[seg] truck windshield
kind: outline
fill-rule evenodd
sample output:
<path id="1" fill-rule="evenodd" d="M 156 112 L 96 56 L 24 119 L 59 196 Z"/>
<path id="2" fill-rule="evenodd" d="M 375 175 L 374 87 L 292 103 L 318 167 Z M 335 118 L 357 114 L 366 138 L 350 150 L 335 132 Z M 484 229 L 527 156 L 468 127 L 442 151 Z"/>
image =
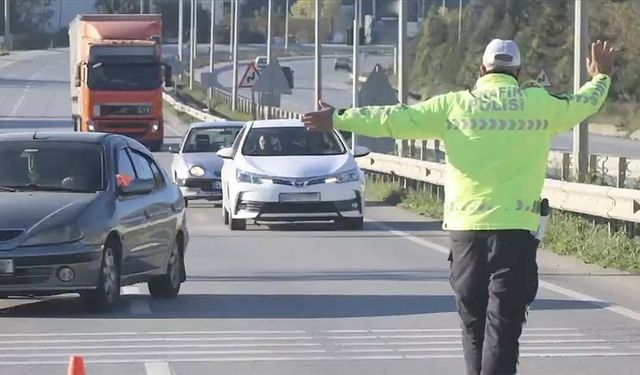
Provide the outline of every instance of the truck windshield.
<path id="1" fill-rule="evenodd" d="M 160 64 L 152 63 L 147 64 L 143 63 L 105 63 L 100 62 L 89 64 L 88 73 L 88 87 L 95 90 L 150 90 L 159 88 L 161 84 Z"/>

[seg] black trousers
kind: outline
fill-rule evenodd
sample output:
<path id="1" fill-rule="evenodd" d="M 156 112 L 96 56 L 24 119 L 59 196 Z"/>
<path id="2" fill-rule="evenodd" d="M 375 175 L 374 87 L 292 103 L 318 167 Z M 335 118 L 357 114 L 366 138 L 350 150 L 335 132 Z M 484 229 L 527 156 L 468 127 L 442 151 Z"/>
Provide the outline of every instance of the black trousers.
<path id="1" fill-rule="evenodd" d="M 538 287 L 538 272 L 536 258 L 538 242 L 530 231 L 523 230 L 499 230 L 495 231 L 451 231 L 450 236 L 452 244 L 449 259 L 451 267 L 450 282 L 456 296 L 456 302 L 462 325 L 462 341 L 467 371 L 467 375 L 500 375 L 515 374 L 519 356 L 519 340 L 526 317 L 527 307 L 535 298 Z"/>

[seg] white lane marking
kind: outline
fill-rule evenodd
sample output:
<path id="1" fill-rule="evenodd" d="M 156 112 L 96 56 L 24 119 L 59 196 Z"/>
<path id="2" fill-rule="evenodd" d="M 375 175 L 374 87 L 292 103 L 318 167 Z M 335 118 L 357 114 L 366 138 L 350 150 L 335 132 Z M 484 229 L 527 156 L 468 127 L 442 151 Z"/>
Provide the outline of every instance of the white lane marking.
<path id="1" fill-rule="evenodd" d="M 241 335 L 262 334 L 260 335 L 272 334 L 276 335 L 283 334 L 303 334 L 306 339 L 309 332 L 302 330 L 257 330 L 235 331 L 168 331 L 164 332 L 160 331 L 146 332 L 99 332 L 47 333 L 0 333 L 0 337 L 55 337 L 108 336 L 127 336 L 131 335 L 135 336 L 144 335 L 176 335 L 180 336 L 187 335 L 230 335 L 237 334 Z M 316 331 L 316 333 L 325 334 L 356 333 L 386 333 L 399 332 L 397 333 L 412 332 L 420 333 L 429 332 L 459 332 L 459 329 L 382 329 L 373 329 L 371 330 L 334 330 Z M 530 332 L 539 331 L 543 332 L 548 331 L 578 331 L 578 329 L 570 328 L 525 328 L 524 332 L 532 331 Z M 526 332 L 523 336 L 527 336 Z"/>
<path id="2" fill-rule="evenodd" d="M 72 343 L 109 342 L 162 342 L 166 341 L 179 342 L 187 342 L 191 341 L 195 342 L 218 341 L 257 341 L 272 340 L 277 341 L 312 340 L 315 338 L 308 336 L 299 336 L 297 337 L 198 337 L 186 338 L 182 337 L 160 338 L 139 338 L 131 337 L 112 339 L 105 339 L 101 338 L 91 339 L 65 339 L 43 340 L 24 340 L 0 341 L 0 344 L 9 344 L 13 345 L 18 344 L 24 344 L 28 343 L 32 344 L 55 343 Z"/>
<path id="3" fill-rule="evenodd" d="M 326 339 L 337 340 L 355 340 L 378 339 L 383 339 L 387 340 L 392 339 L 409 339 L 413 338 L 417 339 L 422 338 L 460 338 L 460 334 L 452 334 L 448 335 L 372 335 L 350 336 L 329 336 L 325 337 Z M 573 333 L 568 334 L 527 334 L 526 337 L 582 337 L 586 336 L 585 334 Z"/>
<path id="4" fill-rule="evenodd" d="M 276 347 L 313 347 L 322 346 L 322 343 L 261 343 L 257 344 L 249 343 L 218 344 L 214 343 L 200 344 L 182 344 L 168 343 L 166 344 L 159 344 L 151 345 L 147 344 L 133 345 L 118 345 L 118 349 L 159 349 L 166 348 L 170 349 L 185 348 L 253 348 Z M 29 351 L 34 350 L 38 351 L 47 350 L 79 350 L 83 351 L 109 349 L 113 349 L 113 345 L 90 345 L 88 346 L 27 346 L 2 348 L 2 351 Z M 454 342 L 459 344 L 459 341 Z"/>
<path id="5" fill-rule="evenodd" d="M 146 374 L 149 375 L 172 375 L 173 373 L 168 363 L 166 362 L 146 362 L 144 363 Z"/>
<path id="6" fill-rule="evenodd" d="M 349 356 L 342 355 L 336 356 L 329 355 L 307 356 L 267 356 L 245 357 L 221 357 L 217 358 L 203 357 L 171 358 L 171 363 L 184 363 L 188 362 L 195 363 L 238 362 L 274 362 L 297 361 L 319 361 L 370 360 L 394 360 L 417 359 L 461 359 L 464 357 L 460 354 L 434 354 L 432 355 L 371 355 Z M 521 357 L 535 358 L 556 357 L 636 357 L 640 356 L 640 352 L 610 352 L 576 353 L 571 352 L 549 353 L 521 353 Z M 94 359 L 86 358 L 85 364 L 111 364 L 157 362 L 157 358 L 149 358 L 107 359 Z M 44 365 L 66 365 L 69 361 L 65 358 L 64 360 L 39 361 L 0 361 L 0 366 L 20 365 L 21 366 Z"/>
<path id="7" fill-rule="evenodd" d="M 304 354 L 327 353 L 327 350 L 321 349 L 264 350 L 259 349 L 257 350 L 206 350 L 178 351 L 174 350 L 166 351 L 131 351 L 125 352 L 115 351 L 109 352 L 87 353 L 83 354 L 84 358 L 93 357 L 100 357 L 121 356 L 125 357 L 134 356 L 156 356 L 179 355 L 245 355 L 264 354 L 268 355 L 273 354 Z M 36 357 L 31 353 L 27 354 L 0 354 L 0 358 L 54 358 L 62 355 L 59 353 L 38 353 Z M 153 361 L 144 361 L 148 363 Z"/>
<path id="8" fill-rule="evenodd" d="M 443 328 L 441 329 L 377 329 L 355 330 L 333 330 L 321 331 L 324 333 L 414 333 L 437 332 L 458 332 L 461 330 L 458 328 Z M 543 331 L 541 332 L 550 331 L 578 331 L 578 329 L 572 328 L 526 328 L 522 331 Z"/>
<path id="9" fill-rule="evenodd" d="M 540 279 L 539 286 L 553 292 L 560 294 L 578 301 L 589 303 L 597 306 L 603 309 L 631 319 L 640 322 L 640 313 L 622 306 L 611 303 L 605 300 L 600 299 L 568 289 Z M 393 230 L 385 225 L 375 223 L 373 224 L 386 230 L 397 237 L 401 237 L 420 245 L 444 254 L 449 254 L 449 248 L 415 236 L 403 231 Z"/>
<path id="10" fill-rule="evenodd" d="M 422 346 L 435 345 L 459 345 L 461 340 L 457 340 L 422 341 L 415 341 L 387 342 L 383 341 L 377 342 L 363 341 L 365 342 L 337 342 L 332 345 L 338 346 L 387 346 L 391 345 L 398 346 L 414 346 L 418 345 Z M 610 343 L 604 339 L 564 339 L 550 340 L 546 339 L 542 340 L 533 340 L 523 339 L 519 341 L 522 344 L 530 344 L 534 345 L 541 344 L 577 344 L 581 343 L 600 344 Z"/>

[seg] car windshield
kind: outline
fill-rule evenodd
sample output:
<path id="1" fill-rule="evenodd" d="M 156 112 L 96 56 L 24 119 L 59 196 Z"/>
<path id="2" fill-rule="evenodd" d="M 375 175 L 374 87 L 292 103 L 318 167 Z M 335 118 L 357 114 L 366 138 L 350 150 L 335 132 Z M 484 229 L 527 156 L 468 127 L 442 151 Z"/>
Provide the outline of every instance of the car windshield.
<path id="1" fill-rule="evenodd" d="M 135 64 L 106 63 L 99 62 L 90 64 L 88 70 L 88 84 L 89 88 L 97 90 L 150 90 L 158 88 L 161 84 L 160 65 L 155 63 L 139 63 Z"/>
<path id="2" fill-rule="evenodd" d="M 241 129 L 240 127 L 216 127 L 214 128 L 195 128 L 190 131 L 185 142 L 182 153 L 189 153 L 216 152 L 222 148 L 229 147 L 232 145 L 237 135 Z"/>
<path id="3" fill-rule="evenodd" d="M 30 190 L 92 192 L 104 190 L 104 182 L 102 149 L 99 145 L 75 142 L 45 141 L 14 141 L 10 142 L 0 142 L 0 186 L 4 187 L 4 191 L 17 190 Z"/>
<path id="4" fill-rule="evenodd" d="M 334 132 L 314 132 L 308 131 L 303 127 L 272 127 L 270 128 L 254 128 L 250 130 L 243 145 L 242 154 L 249 156 L 291 156 L 314 155 L 337 155 L 345 153 L 345 148 Z"/>

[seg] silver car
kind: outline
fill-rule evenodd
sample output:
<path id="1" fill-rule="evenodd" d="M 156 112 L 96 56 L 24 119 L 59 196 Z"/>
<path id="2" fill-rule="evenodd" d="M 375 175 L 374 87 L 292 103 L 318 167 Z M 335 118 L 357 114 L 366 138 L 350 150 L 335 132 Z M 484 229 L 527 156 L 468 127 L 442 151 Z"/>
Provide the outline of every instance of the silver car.
<path id="1" fill-rule="evenodd" d="M 191 125 L 180 146 L 175 152 L 171 166 L 171 173 L 174 180 L 180 188 L 185 200 L 199 200 L 218 201 L 222 199 L 221 178 L 221 169 L 224 161 L 215 153 L 220 149 L 231 146 L 244 124 L 243 122 L 225 121 L 209 122 L 195 123 Z"/>

